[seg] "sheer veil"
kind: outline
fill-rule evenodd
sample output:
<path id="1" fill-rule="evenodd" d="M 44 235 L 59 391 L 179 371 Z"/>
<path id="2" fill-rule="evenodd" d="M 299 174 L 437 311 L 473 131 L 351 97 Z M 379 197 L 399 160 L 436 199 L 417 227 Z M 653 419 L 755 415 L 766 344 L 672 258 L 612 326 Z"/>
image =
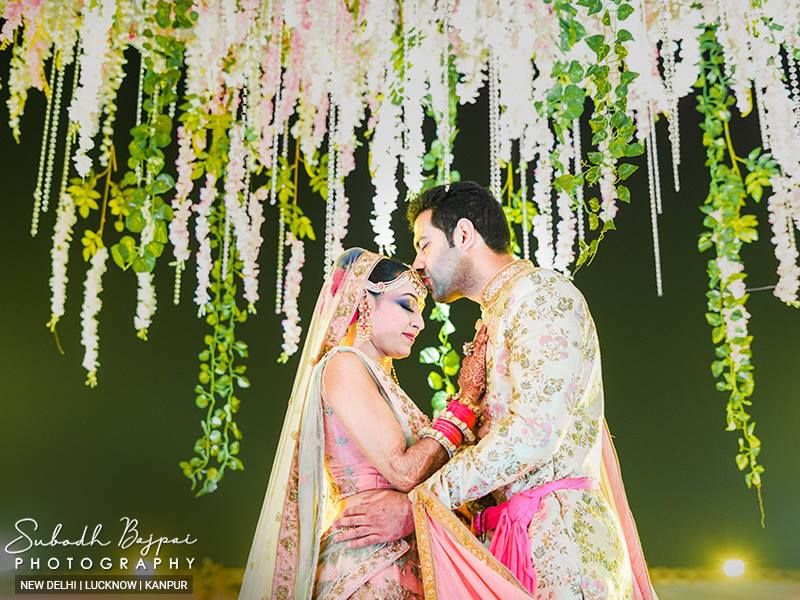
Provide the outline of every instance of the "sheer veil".
<path id="1" fill-rule="evenodd" d="M 351 248 L 338 258 L 318 297 L 302 351 L 270 475 L 269 482 L 249 554 L 238 600 L 262 600 L 266 598 L 310 598 L 313 590 L 314 578 L 319 551 L 319 539 L 326 517 L 329 488 L 323 466 L 324 439 L 321 404 L 310 400 L 319 397 L 320 359 L 341 341 L 354 317 L 361 292 L 370 273 L 383 256 L 358 248 Z"/>

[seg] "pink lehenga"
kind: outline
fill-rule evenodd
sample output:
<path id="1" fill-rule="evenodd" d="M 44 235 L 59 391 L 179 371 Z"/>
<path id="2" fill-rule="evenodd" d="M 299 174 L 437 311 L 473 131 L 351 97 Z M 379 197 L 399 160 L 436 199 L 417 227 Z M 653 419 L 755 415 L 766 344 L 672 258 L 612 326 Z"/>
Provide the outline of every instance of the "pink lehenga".
<path id="1" fill-rule="evenodd" d="M 422 598 L 422 588 L 414 537 L 352 550 L 346 543 L 336 541 L 330 524 L 356 495 L 391 488 L 390 484 L 366 459 L 323 398 L 322 376 L 328 360 L 338 352 L 354 352 L 365 364 L 397 419 L 409 443 L 416 442 L 419 431 L 428 425 L 428 419 L 378 364 L 356 349 L 342 344 L 355 313 L 358 300 L 373 267 L 384 257 L 361 249 L 352 249 L 342 254 L 321 290 L 307 334 L 262 507 L 239 594 L 239 600 L 289 599 Z"/>

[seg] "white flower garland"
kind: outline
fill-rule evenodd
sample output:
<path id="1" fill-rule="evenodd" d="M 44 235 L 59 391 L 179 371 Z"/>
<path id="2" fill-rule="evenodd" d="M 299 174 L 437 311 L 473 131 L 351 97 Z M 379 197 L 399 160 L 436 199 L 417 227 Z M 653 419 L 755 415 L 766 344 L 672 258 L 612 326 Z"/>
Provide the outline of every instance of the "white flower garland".
<path id="1" fill-rule="evenodd" d="M 67 271 L 69 256 L 69 249 L 72 238 L 73 228 L 77 220 L 75 204 L 70 195 L 65 193 L 61 198 L 58 208 L 52 239 L 51 258 L 51 276 L 49 282 L 51 293 L 51 318 L 47 325 L 52 332 L 56 325 L 65 312 L 66 294 L 66 287 L 68 280 Z"/>
<path id="2" fill-rule="evenodd" d="M 211 301 L 208 291 L 210 283 L 210 274 L 213 264 L 209 236 L 210 230 L 209 217 L 213 203 L 217 194 L 215 176 L 207 173 L 205 183 L 200 193 L 199 201 L 193 208 L 196 214 L 195 231 L 195 236 L 199 245 L 196 255 L 196 262 L 197 284 L 194 297 L 195 304 L 198 305 L 198 316 L 205 315 L 206 305 Z"/>
<path id="3" fill-rule="evenodd" d="M 283 334 L 283 341 L 282 348 L 286 357 L 293 355 L 298 350 L 302 332 L 302 329 L 299 324 L 300 318 L 297 304 L 302 280 L 302 268 L 305 259 L 304 246 L 302 241 L 295 238 L 290 232 L 285 243 L 291 247 L 291 253 L 286 268 L 285 290 L 283 307 L 286 318 L 282 320 Z"/>
<path id="4" fill-rule="evenodd" d="M 398 159 L 403 146 L 400 134 L 403 128 L 399 106 L 395 105 L 387 93 L 378 110 L 377 121 L 371 145 L 372 161 L 372 183 L 375 188 L 375 196 L 372 213 L 373 217 L 370 221 L 375 235 L 375 242 L 380 252 L 392 256 L 395 250 L 395 239 L 391 224 L 391 215 L 396 207 L 399 194 L 396 183 L 396 174 Z"/>
<path id="5" fill-rule="evenodd" d="M 80 34 L 82 52 L 80 59 L 80 85 L 69 108 L 70 120 L 78 124 L 78 147 L 74 157 L 76 171 L 82 178 L 88 174 L 92 166 L 92 161 L 86 153 L 94 147 L 93 139 L 99 128 L 99 118 L 102 110 L 100 93 L 104 79 L 103 69 L 110 46 L 109 32 L 112 26 L 116 5 L 115 0 L 102 0 L 94 4 L 87 2 Z"/>
<path id="6" fill-rule="evenodd" d="M 183 263 L 190 258 L 188 224 L 191 213 L 191 202 L 189 196 L 193 188 L 192 171 L 194 162 L 196 157 L 193 149 L 191 136 L 186 130 L 184 126 L 180 126 L 177 131 L 178 147 L 178 156 L 176 160 L 176 167 L 178 176 L 175 188 L 175 195 L 172 201 L 173 217 L 169 225 L 169 239 L 173 246 L 174 256 L 179 263 Z"/>
<path id="7" fill-rule="evenodd" d="M 85 350 L 82 365 L 87 371 L 86 385 L 94 388 L 97 384 L 97 370 L 99 366 L 98 353 L 99 344 L 97 316 L 102 308 L 102 301 L 100 297 L 102 289 L 102 278 L 107 266 L 108 250 L 104 247 L 100 247 L 92 258 L 90 267 L 87 271 L 84 287 L 84 296 L 81 314 L 81 341 Z"/>
<path id="8" fill-rule="evenodd" d="M 136 313 L 134 317 L 134 326 L 137 331 L 137 337 L 146 341 L 149 326 L 156 311 L 157 307 L 156 291 L 153 283 L 154 277 L 153 272 L 142 272 L 136 274 L 137 282 L 137 302 Z"/>
<path id="9" fill-rule="evenodd" d="M 800 285 L 800 266 L 798 266 L 798 252 L 794 236 L 794 225 L 792 217 L 792 210 L 796 216 L 800 213 L 800 189 L 784 178 L 776 178 L 772 181 L 773 191 L 768 200 L 769 218 L 773 235 L 771 240 L 775 247 L 775 255 L 779 264 L 777 269 L 779 280 L 773 292 L 776 297 L 788 304 L 796 303 L 798 299 L 798 289 Z"/>

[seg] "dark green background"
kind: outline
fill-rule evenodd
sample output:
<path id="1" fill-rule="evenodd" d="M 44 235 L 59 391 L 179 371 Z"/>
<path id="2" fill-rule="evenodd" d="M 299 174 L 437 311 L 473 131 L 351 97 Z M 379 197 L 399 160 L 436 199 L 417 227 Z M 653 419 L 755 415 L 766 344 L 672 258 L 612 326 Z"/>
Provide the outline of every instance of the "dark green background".
<path id="1" fill-rule="evenodd" d="M 176 463 L 189 457 L 200 428 L 193 390 L 206 325 L 195 316 L 193 263 L 184 279 L 182 305 L 172 306 L 171 252 L 157 266 L 158 309 L 147 344 L 134 337 L 135 278 L 110 262 L 101 299 L 99 388 L 85 388 L 79 315 L 86 264 L 80 259 L 80 236 L 87 223 L 79 220 L 70 263 L 67 314 L 58 328 L 66 356 L 60 356 L 48 331 L 50 258 L 54 197 L 35 240 L 28 235 L 45 100 L 38 92 L 29 98 L 21 145 L 14 144 L 7 126 L 0 131 L 0 168 L 4 213 L 0 225 L 2 412 L 0 431 L 4 471 L 0 486 L 0 542 L 9 542 L 16 519 L 32 515 L 45 531 L 62 522 L 65 535 L 78 536 L 84 524 L 103 523 L 109 535 L 120 530 L 119 517 L 138 516 L 143 533 L 181 536 L 188 532 L 200 540 L 188 553 L 235 567 L 245 562 L 265 489 L 298 356 L 284 366 L 276 364 L 281 338 L 279 319 L 273 313 L 276 212 L 270 207 L 265 217 L 260 312 L 239 330 L 250 346 L 249 371 L 252 387 L 243 392 L 239 423 L 244 433 L 241 456 L 247 470 L 228 474 L 215 494 L 195 500 Z M 631 178 L 632 206 L 622 206 L 616 222 L 619 230 L 608 235 L 595 262 L 576 276 L 576 283 L 586 295 L 599 330 L 603 356 L 607 419 L 614 433 L 629 497 L 649 563 L 660 566 L 715 566 L 725 554 L 742 554 L 759 566 L 800 568 L 800 521 L 795 514 L 800 488 L 797 442 L 800 315 L 766 292 L 754 293 L 749 302 L 756 382 L 754 413 L 764 448 L 767 529 L 760 528 L 755 495 L 747 490 L 734 464 L 736 436 L 723 430 L 725 396 L 715 391 L 709 368 L 714 353 L 705 319 L 706 259 L 695 249 L 708 179 L 693 98 L 682 101 L 682 193 L 672 191 L 665 122 L 658 123 L 665 214 L 660 219 L 665 296 L 656 298 L 645 165 Z M 485 101 L 461 107 L 454 165 L 465 177 L 488 184 L 487 116 Z M 352 215 L 346 244 L 374 248 L 368 219 L 373 189 L 366 174 L 366 148 L 357 152 L 358 170 L 346 180 Z M 759 218 L 760 240 L 743 252 L 750 287 L 775 284 L 776 268 L 764 204 L 749 207 Z M 321 281 L 322 242 L 308 243 L 300 308 L 305 327 Z M 402 384 L 424 409 L 430 408 L 424 368 L 413 357 L 396 365 Z M 133 119 L 135 80 L 125 80 L 120 104 L 118 150 L 125 148 Z M 734 121 L 733 140 L 740 154 L 746 154 L 758 141 L 755 115 Z M 457 345 L 468 337 L 478 308 L 464 300 L 453 305 Z M 300 200 L 323 239 L 324 202 L 304 189 Z M 400 258 L 412 259 L 402 208 L 394 215 Z M 429 323 L 416 350 L 434 341 L 437 327 Z M 8 52 L 0 65 L 3 81 L 8 74 Z M 7 557 L 1 553 L 0 569 L 11 568 Z"/>

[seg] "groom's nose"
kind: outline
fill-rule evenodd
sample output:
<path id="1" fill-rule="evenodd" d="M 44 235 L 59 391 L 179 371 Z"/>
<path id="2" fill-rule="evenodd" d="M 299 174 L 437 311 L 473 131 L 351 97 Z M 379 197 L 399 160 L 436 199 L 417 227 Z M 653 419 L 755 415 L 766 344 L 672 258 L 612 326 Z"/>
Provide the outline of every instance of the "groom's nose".
<path id="1" fill-rule="evenodd" d="M 415 270 L 420 271 L 424 271 L 425 265 L 424 260 L 423 260 L 420 252 L 417 252 L 412 266 Z"/>

